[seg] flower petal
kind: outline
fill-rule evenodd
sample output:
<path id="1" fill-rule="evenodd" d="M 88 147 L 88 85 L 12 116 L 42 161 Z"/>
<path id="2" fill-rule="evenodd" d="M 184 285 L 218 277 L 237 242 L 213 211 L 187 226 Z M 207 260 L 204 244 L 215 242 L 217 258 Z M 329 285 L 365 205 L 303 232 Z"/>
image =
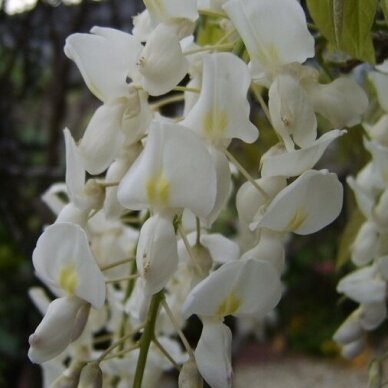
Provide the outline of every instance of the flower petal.
<path id="1" fill-rule="evenodd" d="M 251 143 L 257 139 L 258 135 L 258 130 L 249 120 L 249 115 L 250 107 L 247 98 L 247 93 L 250 83 L 250 77 L 248 69 L 245 63 L 233 54 L 229 53 L 217 53 L 203 56 L 203 76 L 201 92 L 197 102 L 182 122 L 182 124 L 192 129 L 208 140 L 216 142 L 225 139 L 238 138 L 246 142 Z"/>
<path id="2" fill-rule="evenodd" d="M 195 358 L 198 369 L 201 375 L 212 388 L 227 388 L 232 386 L 231 346 L 232 340 L 232 334 L 229 328 L 220 321 L 216 321 L 204 320 L 202 332 L 195 351 Z"/>
<path id="3" fill-rule="evenodd" d="M 223 7 L 225 11 L 232 21 L 242 38 L 250 55 L 253 78 L 262 79 L 266 72 L 272 73 L 278 71 L 282 65 L 294 62 L 302 63 L 308 58 L 314 56 L 314 39 L 308 31 L 305 14 L 299 3 L 293 0 L 230 0 Z"/>
<path id="4" fill-rule="evenodd" d="M 34 267 L 38 275 L 55 287 L 61 289 L 69 295 L 75 295 L 84 300 L 90 303 L 96 308 L 101 308 L 104 303 L 105 297 L 105 285 L 103 276 L 100 271 L 90 250 L 88 240 L 85 232 L 77 225 L 69 223 L 56 223 L 46 228 L 44 232 L 38 240 L 37 245 L 33 253 L 33 261 Z"/>
<path id="5" fill-rule="evenodd" d="M 294 150 L 273 155 L 263 155 L 261 161 L 262 165 L 261 172 L 262 177 L 278 176 L 291 177 L 300 175 L 307 170 L 312 169 L 319 160 L 329 145 L 338 137 L 346 133 L 346 131 L 337 130 L 333 130 L 324 134 L 310 145 L 298 150 Z"/>
<path id="6" fill-rule="evenodd" d="M 304 235 L 316 232 L 334 221 L 341 211 L 343 198 L 343 188 L 336 175 L 325 170 L 318 171 L 310 170 L 304 173 L 284 189 L 280 191 L 272 201 L 259 221 L 250 225 L 253 229 L 258 226 L 263 227 L 280 232 L 295 232 L 293 233 Z"/>
<path id="7" fill-rule="evenodd" d="M 127 86 L 126 79 L 128 75 L 132 76 L 135 71 L 135 64 L 140 53 L 143 47 L 139 41 L 129 34 L 111 28 L 93 27 L 90 34 L 80 33 L 72 34 L 67 38 L 64 50 L 66 55 L 76 63 L 90 91 L 103 102 L 108 102 L 118 97 L 127 95 Z"/>

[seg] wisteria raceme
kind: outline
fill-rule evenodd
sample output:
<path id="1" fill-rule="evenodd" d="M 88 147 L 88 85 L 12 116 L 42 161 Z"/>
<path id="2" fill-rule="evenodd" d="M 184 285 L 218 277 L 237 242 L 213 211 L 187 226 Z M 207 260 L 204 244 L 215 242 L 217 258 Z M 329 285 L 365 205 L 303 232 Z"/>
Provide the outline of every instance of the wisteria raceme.
<path id="1" fill-rule="evenodd" d="M 89 33 L 76 33 L 67 38 L 64 52 L 77 66 L 87 87 L 102 103 L 91 118 L 81 139 L 74 140 L 68 128 L 64 130 L 66 150 L 66 184 L 52 186 L 42 197 L 57 216 L 55 223 L 44 230 L 34 251 L 33 262 L 37 276 L 56 297 L 52 302 L 42 291 L 33 290 L 33 300 L 44 316 L 35 333 L 31 335 L 29 356 L 32 362 L 42 364 L 45 386 L 62 381 L 82 386 L 154 387 L 163 371 L 176 367 L 180 371 L 180 387 L 199 386 L 203 378 L 212 388 L 229 388 L 233 381 L 231 346 L 233 334 L 223 319 L 231 315 L 252 325 L 252 331 L 272 313 L 282 296 L 281 277 L 285 269 L 285 242 L 290 232 L 302 235 L 314 233 L 334 221 L 342 209 L 343 189 L 337 175 L 325 169 L 314 169 L 327 148 L 347 131 L 343 128 L 359 123 L 367 105 L 367 98 L 362 88 L 350 78 L 339 78 L 328 84 L 319 84 L 319 70 L 304 62 L 314 56 L 314 38 L 308 29 L 303 9 L 297 0 L 203 0 L 144 0 L 146 9 L 134 19 L 134 28 L 131 34 L 105 27 L 93 27 Z M 368 267 L 343 279 L 337 289 L 362 304 L 334 337 L 348 347 L 344 354 L 355 354 L 361 346 L 364 331 L 376 327 L 385 317 L 385 292 L 388 267 L 387 252 L 378 250 L 367 258 L 363 254 L 385 237 L 388 221 L 386 180 L 386 135 L 379 127 L 367 129 L 373 139 L 367 144 L 373 158 L 369 176 L 354 180 L 354 188 L 368 219 L 353 247 L 354 263 Z M 234 157 L 230 146 L 235 139 L 247 143 L 260 142 L 259 131 L 251 116 L 251 100 L 260 96 L 268 91 L 268 107 L 264 101 L 262 107 L 279 141 L 262 156 L 257 176 L 252 177 Z M 199 16 L 214 14 L 224 34 L 218 44 L 200 45 L 198 41 Z M 214 232 L 213 225 L 230 201 L 236 192 L 237 236 L 229 237 Z M 202 333 L 194 350 L 182 332 L 189 317 L 195 313 L 203 323 Z M 164 117 L 162 107 L 181 103 L 174 117 Z M 319 136 L 318 115 L 325 118 L 330 129 Z M 231 173 L 236 170 L 244 180 L 238 187 Z M 98 345 L 101 331 L 109 344 L 105 349 Z M 383 90 L 378 93 L 383 108 L 387 96 Z M 348 100 L 345 110 L 340 100 Z"/>

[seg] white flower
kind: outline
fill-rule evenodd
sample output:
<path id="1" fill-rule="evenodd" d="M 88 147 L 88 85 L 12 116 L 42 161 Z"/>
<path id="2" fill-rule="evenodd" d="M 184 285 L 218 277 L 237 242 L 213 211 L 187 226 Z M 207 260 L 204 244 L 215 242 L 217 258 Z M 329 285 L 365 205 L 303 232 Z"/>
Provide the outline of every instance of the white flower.
<path id="1" fill-rule="evenodd" d="M 155 215 L 147 220 L 141 228 L 136 254 L 136 260 L 138 272 L 144 282 L 145 292 L 148 295 L 155 294 L 163 288 L 174 273 L 177 267 L 178 262 L 177 243 L 174 228 L 171 219 L 159 215 Z"/>
<path id="2" fill-rule="evenodd" d="M 43 363 L 59 355 L 70 343 L 78 338 L 84 329 L 86 323 L 89 310 L 89 306 L 81 299 L 72 295 L 72 297 L 65 297 L 57 299 L 50 303 L 43 319 L 35 331 L 29 338 L 30 348 L 28 354 L 31 361 L 35 363 Z"/>
<path id="3" fill-rule="evenodd" d="M 135 210 L 146 209 L 150 207 L 157 210 L 164 210 L 174 208 L 187 208 L 197 215 L 202 217 L 206 216 L 213 209 L 216 193 L 216 177 L 215 168 L 209 153 L 199 137 L 189 130 L 179 125 L 162 123 L 154 121 L 151 127 L 147 142 L 142 153 L 132 166 L 119 185 L 118 194 L 118 199 L 124 207 Z"/>
<path id="4" fill-rule="evenodd" d="M 315 141 L 317 134 L 317 124 L 315 114 L 306 92 L 291 75 L 282 74 L 276 77 L 269 90 L 269 102 L 268 104 L 272 123 L 276 131 L 281 137 L 288 152 L 295 149 L 294 143 L 303 148 L 311 145 Z"/>
<path id="5" fill-rule="evenodd" d="M 343 293 L 351 299 L 359 303 L 364 304 L 379 302 L 385 301 L 386 289 L 386 282 L 377 276 L 377 270 L 375 266 L 369 266 L 355 271 L 341 279 L 337 286 L 337 292 Z"/>
<path id="6" fill-rule="evenodd" d="M 46 228 L 38 240 L 37 245 L 33 253 L 33 261 L 34 267 L 38 275 L 48 286 L 52 288 L 60 295 L 76 296 L 81 299 L 91 304 L 98 309 L 103 306 L 105 298 L 105 285 L 103 275 L 98 267 L 90 250 L 88 240 L 85 232 L 77 225 L 69 223 L 57 223 Z"/>
<path id="7" fill-rule="evenodd" d="M 247 98 L 247 92 L 251 81 L 247 66 L 242 60 L 230 53 L 217 53 L 213 54 L 208 54 L 203 56 L 203 75 L 201 92 L 198 100 L 181 124 L 194 130 L 210 143 L 221 144 L 234 138 L 238 138 L 246 142 L 251 143 L 257 139 L 258 135 L 257 129 L 249 120 L 249 115 L 250 107 Z"/>
<path id="8" fill-rule="evenodd" d="M 242 316 L 247 315 L 254 315 L 258 314 L 264 316 L 275 307 L 279 300 L 281 295 L 281 287 L 278 273 L 272 265 L 267 262 L 253 259 L 247 259 L 226 263 L 194 287 L 188 296 L 182 308 L 183 312 L 186 317 L 195 314 L 202 316 L 215 317 L 223 318 L 228 315 Z"/>
<path id="9" fill-rule="evenodd" d="M 308 170 L 299 177 L 293 182 L 277 194 L 258 221 L 254 222 L 250 225 L 251 229 L 258 227 L 263 227 L 280 232 L 292 232 L 303 235 L 313 233 L 323 228 L 335 220 L 341 211 L 343 198 L 343 188 L 336 175 L 325 170 L 318 171 L 314 170 Z"/>
<path id="10" fill-rule="evenodd" d="M 304 11 L 298 2 L 294 0 L 230 0 L 223 7 L 225 11 L 232 21 L 242 38 L 248 51 L 251 61 L 250 65 L 252 76 L 255 80 L 266 83 L 268 79 L 280 71 L 283 65 L 295 62 L 302 63 L 307 59 L 314 56 L 314 39 L 308 31 Z"/>

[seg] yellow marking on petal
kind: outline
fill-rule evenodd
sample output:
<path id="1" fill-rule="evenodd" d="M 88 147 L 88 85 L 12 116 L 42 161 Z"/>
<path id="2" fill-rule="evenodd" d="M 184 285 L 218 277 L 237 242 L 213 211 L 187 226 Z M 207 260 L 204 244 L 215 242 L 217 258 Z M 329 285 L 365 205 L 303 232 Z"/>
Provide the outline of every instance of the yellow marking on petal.
<path id="1" fill-rule="evenodd" d="M 58 282 L 60 286 L 66 293 L 70 295 L 74 295 L 76 287 L 77 287 L 78 279 L 77 273 L 74 265 L 65 265 L 67 266 L 63 266 L 60 272 Z"/>
<path id="2" fill-rule="evenodd" d="M 212 139 L 217 138 L 223 138 L 228 124 L 228 120 L 227 115 L 223 110 L 212 109 L 205 114 L 203 118 L 202 127 L 203 125 L 203 131 L 205 136 Z"/>
<path id="3" fill-rule="evenodd" d="M 302 208 L 301 208 L 297 210 L 294 215 L 289 222 L 286 228 L 287 231 L 293 231 L 300 227 L 306 219 L 307 218 L 307 214 L 305 210 Z"/>
<path id="4" fill-rule="evenodd" d="M 271 43 L 267 44 L 265 44 L 260 47 L 256 54 L 256 57 L 262 66 L 268 69 L 268 68 L 272 68 L 277 67 L 281 64 L 279 53 L 275 44 Z"/>
<path id="5" fill-rule="evenodd" d="M 162 173 L 154 174 L 151 178 L 147 180 L 146 184 L 146 188 L 147 196 L 149 203 L 153 205 L 168 205 L 170 194 L 170 183 L 167 177 Z"/>
<path id="6" fill-rule="evenodd" d="M 157 17 L 164 17 L 166 12 L 166 10 L 163 0 L 144 0 L 144 3 L 149 11 L 153 12 L 159 16 Z"/>
<path id="7" fill-rule="evenodd" d="M 225 317 L 223 316 L 231 315 L 237 311 L 241 304 L 241 300 L 240 299 L 235 292 L 236 291 L 232 291 L 224 300 L 219 306 L 217 310 L 217 315 L 221 316 Z"/>

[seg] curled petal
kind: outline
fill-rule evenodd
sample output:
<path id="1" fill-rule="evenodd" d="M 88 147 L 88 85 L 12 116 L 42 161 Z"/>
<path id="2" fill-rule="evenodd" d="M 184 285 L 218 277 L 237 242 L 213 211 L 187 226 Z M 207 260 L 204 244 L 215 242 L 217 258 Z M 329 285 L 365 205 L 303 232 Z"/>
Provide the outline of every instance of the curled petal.
<path id="1" fill-rule="evenodd" d="M 104 303 L 105 297 L 105 285 L 103 276 L 97 265 L 91 252 L 86 234 L 78 225 L 67 223 L 57 223 L 46 228 L 44 232 L 38 240 L 37 245 L 33 253 L 33 262 L 35 270 L 48 284 L 64 292 L 68 295 L 75 295 L 91 304 L 96 308 L 101 308 Z"/>
<path id="2" fill-rule="evenodd" d="M 341 279 L 337 286 L 337 292 L 343 293 L 351 299 L 359 303 L 366 304 L 370 303 L 381 302 L 385 300 L 386 288 L 386 282 L 376 276 L 376 267 L 370 266 L 355 271 Z"/>
<path id="3" fill-rule="evenodd" d="M 166 93 L 173 89 L 184 77 L 188 70 L 188 63 L 182 52 L 179 40 L 173 30 L 165 25 L 160 24 L 151 34 L 137 62 L 137 66 L 139 74 L 134 81 L 139 82 L 148 93 L 153 96 L 158 96 Z"/>
<path id="4" fill-rule="evenodd" d="M 205 279 L 196 285 L 189 294 L 182 308 L 184 315 L 187 317 L 193 314 L 205 316 L 214 316 L 223 317 L 229 315 L 250 315 L 255 314 L 264 316 L 275 307 L 280 298 L 281 290 L 279 275 L 275 268 L 267 262 L 251 259 L 241 260 L 226 263 L 220 268 L 212 273 Z"/>
<path id="5" fill-rule="evenodd" d="M 315 111 L 327 118 L 333 127 L 338 128 L 353 126 L 360 122 L 362 114 L 366 111 L 368 104 L 368 99 L 366 94 L 362 88 L 354 81 L 348 78 L 339 78 L 328 84 L 322 85 L 317 83 L 312 85 L 307 90 Z"/>
<path id="6" fill-rule="evenodd" d="M 29 338 L 30 348 L 28 354 L 31 361 L 39 364 L 47 361 L 55 357 L 64 351 L 69 344 L 75 339 L 75 331 L 79 331 L 75 324 L 76 317 L 81 307 L 85 304 L 81 299 L 74 297 L 63 297 L 55 300 L 51 302 L 43 319 L 33 334 Z"/>
<path id="7" fill-rule="evenodd" d="M 155 215 L 147 220 L 144 224 L 140 232 L 136 255 L 136 260 L 138 271 L 144 282 L 146 290 L 150 294 L 154 294 L 158 292 L 165 286 L 176 270 L 178 261 L 177 244 L 174 228 L 171 220 L 159 215 Z"/>
<path id="8" fill-rule="evenodd" d="M 123 135 L 120 131 L 123 112 L 123 106 L 117 104 L 113 105 L 104 105 L 98 108 L 91 119 L 80 142 L 79 151 L 84 163 L 85 168 L 91 175 L 99 174 L 105 170 L 117 155 L 120 147 L 124 139 Z"/>
<path id="9" fill-rule="evenodd" d="M 231 346 L 232 338 L 232 334 L 229 328 L 220 321 L 204 320 L 202 332 L 195 351 L 195 358 L 198 369 L 200 373 L 207 383 L 213 388 L 227 388 L 232 386 Z"/>
<path id="10" fill-rule="evenodd" d="M 280 232 L 295 232 L 293 233 L 304 235 L 316 232 L 334 221 L 341 211 L 343 198 L 343 188 L 336 175 L 325 170 L 318 171 L 310 170 L 304 173 L 284 189 L 277 194 L 268 207 L 259 221 L 251 224 L 252 230 L 258 226 L 263 227 Z"/>
<path id="11" fill-rule="evenodd" d="M 262 164 L 261 173 L 263 177 L 276 176 L 282 176 L 287 177 L 298 176 L 307 170 L 312 169 L 319 160 L 329 145 L 337 138 L 347 132 L 345 131 L 337 130 L 333 130 L 324 134 L 320 138 L 304 148 L 298 150 L 294 150 L 273 155 L 264 155 L 261 161 Z"/>

